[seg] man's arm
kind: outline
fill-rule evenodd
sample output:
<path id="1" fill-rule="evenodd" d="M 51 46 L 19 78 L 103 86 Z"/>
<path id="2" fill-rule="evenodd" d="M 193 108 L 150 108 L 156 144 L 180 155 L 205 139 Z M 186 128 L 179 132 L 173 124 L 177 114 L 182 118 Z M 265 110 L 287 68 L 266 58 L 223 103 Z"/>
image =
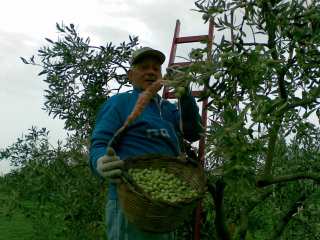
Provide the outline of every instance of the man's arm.
<path id="1" fill-rule="evenodd" d="M 90 166 L 92 171 L 97 175 L 100 175 L 97 171 L 97 160 L 102 156 L 106 155 L 106 150 L 108 143 L 113 136 L 116 131 L 121 127 L 121 122 L 120 115 L 113 100 L 109 99 L 101 108 L 97 116 L 95 127 L 92 134 L 90 150 Z"/>
<path id="2" fill-rule="evenodd" d="M 204 131 L 203 127 L 201 123 L 201 117 L 199 113 L 199 109 L 196 102 L 194 97 L 191 94 L 190 90 L 187 89 L 186 93 L 181 96 L 180 101 L 182 116 L 183 133 L 183 137 L 187 140 L 191 142 L 193 142 L 199 140 Z"/>

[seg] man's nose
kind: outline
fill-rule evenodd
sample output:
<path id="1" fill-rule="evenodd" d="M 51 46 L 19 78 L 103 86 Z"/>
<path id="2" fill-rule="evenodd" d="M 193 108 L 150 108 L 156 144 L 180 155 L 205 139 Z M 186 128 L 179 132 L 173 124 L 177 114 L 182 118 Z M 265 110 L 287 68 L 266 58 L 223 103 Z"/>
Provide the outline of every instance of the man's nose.
<path id="1" fill-rule="evenodd" d="M 148 68 L 147 75 L 150 76 L 157 77 L 158 73 L 157 71 L 151 68 L 149 70 Z"/>
<path id="2" fill-rule="evenodd" d="M 147 76 L 148 79 L 156 80 L 158 76 L 157 75 L 157 74 L 152 73 L 148 73 Z"/>

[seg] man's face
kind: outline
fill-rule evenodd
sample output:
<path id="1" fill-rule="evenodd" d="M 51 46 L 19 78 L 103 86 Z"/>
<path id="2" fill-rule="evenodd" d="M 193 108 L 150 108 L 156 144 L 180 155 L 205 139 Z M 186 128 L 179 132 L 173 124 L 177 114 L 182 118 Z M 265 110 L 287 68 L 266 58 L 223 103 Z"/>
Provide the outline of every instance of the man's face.
<path id="1" fill-rule="evenodd" d="M 134 86 L 143 90 L 144 90 L 149 86 L 155 81 L 160 78 L 161 78 L 161 65 L 157 58 L 150 57 L 146 57 L 143 59 L 129 70 L 128 76 L 129 80 L 132 84 Z"/>

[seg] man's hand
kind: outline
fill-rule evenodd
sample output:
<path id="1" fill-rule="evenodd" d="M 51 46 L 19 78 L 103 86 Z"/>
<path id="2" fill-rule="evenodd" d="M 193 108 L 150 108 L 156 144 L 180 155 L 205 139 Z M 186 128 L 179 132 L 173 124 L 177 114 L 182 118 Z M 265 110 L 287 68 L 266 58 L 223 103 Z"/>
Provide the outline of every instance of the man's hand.
<path id="1" fill-rule="evenodd" d="M 108 149 L 107 150 L 107 154 L 101 157 L 97 160 L 97 170 L 100 175 L 105 178 L 109 178 L 110 181 L 115 183 L 119 183 L 121 181 L 120 177 L 122 173 L 122 169 L 124 165 L 124 162 L 116 155 L 115 151 L 111 148 L 110 148 Z"/>

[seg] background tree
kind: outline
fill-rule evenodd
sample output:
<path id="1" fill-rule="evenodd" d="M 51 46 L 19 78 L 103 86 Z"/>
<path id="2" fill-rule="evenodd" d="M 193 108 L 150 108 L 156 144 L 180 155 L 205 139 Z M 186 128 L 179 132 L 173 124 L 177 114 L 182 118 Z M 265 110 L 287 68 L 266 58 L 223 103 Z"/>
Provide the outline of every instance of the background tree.
<path id="1" fill-rule="evenodd" d="M 48 112 L 49 116 L 57 117 L 65 121 L 65 129 L 74 131 L 76 135 L 82 138 L 88 138 L 96 117 L 97 110 L 110 94 L 119 91 L 122 86 L 126 85 L 127 77 L 128 62 L 132 49 L 138 45 L 138 38 L 129 36 L 129 43 L 124 42 L 117 46 L 113 45 L 111 41 L 104 46 L 91 46 L 89 37 L 85 38 L 80 37 L 73 24 L 67 26 L 57 23 L 56 26 L 59 36 L 57 41 L 46 38 L 49 44 L 38 50 L 37 58 L 40 61 L 36 62 L 34 55 L 28 60 L 21 58 L 24 63 L 38 66 L 42 69 L 38 75 L 45 76 L 44 80 L 47 84 L 47 88 L 44 95 L 46 99 L 44 106 L 44 110 Z"/>
<path id="2" fill-rule="evenodd" d="M 17 168 L 11 171 L 9 174 L 2 178 L 1 186 L 4 190 L 1 194 L 6 193 L 8 201 L 4 202 L 1 210 L 6 209 L 7 222 L 17 212 L 22 212 L 31 224 L 32 239 L 105 239 L 104 216 L 104 212 L 105 200 L 104 191 L 100 191 L 99 179 L 93 176 L 88 166 L 88 161 L 87 152 L 83 149 L 84 142 L 70 135 L 65 144 L 58 142 L 58 146 L 54 147 L 48 141 L 49 133 L 47 129 L 32 127 L 28 133 L 17 139 L 15 143 L 5 149 L 0 151 L 0 159 L 6 159 L 11 161 Z"/>

